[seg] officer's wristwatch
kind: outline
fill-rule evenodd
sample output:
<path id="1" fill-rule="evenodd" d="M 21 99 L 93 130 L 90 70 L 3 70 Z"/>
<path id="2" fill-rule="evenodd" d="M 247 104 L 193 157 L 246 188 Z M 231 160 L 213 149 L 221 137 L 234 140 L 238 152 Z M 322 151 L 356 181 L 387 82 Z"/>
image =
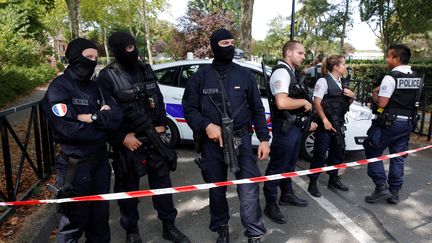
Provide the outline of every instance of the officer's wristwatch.
<path id="1" fill-rule="evenodd" d="M 93 122 L 97 120 L 98 117 L 96 113 L 92 114 L 91 115 L 91 119 Z"/>

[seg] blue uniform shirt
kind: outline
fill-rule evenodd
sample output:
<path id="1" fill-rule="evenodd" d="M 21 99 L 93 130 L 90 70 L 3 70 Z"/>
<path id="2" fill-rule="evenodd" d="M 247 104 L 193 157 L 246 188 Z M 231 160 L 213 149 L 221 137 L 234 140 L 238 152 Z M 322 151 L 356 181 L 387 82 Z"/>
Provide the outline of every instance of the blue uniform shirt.
<path id="1" fill-rule="evenodd" d="M 265 117 L 265 111 L 255 79 L 248 70 L 232 62 L 232 66 L 226 74 L 230 76 L 224 80 L 225 89 L 233 111 L 234 112 L 241 107 L 238 113 L 234 118 L 234 130 L 240 129 L 253 123 L 257 136 L 260 141 L 268 141 L 270 138 Z M 216 75 L 216 71 L 211 64 L 200 69 L 191 77 L 187 83 L 184 94 L 182 103 L 185 116 L 189 126 L 196 132 L 204 133 L 207 126 L 211 123 L 221 126 L 221 115 L 217 108 L 210 99 L 210 95 L 221 91 Z"/>
<path id="2" fill-rule="evenodd" d="M 85 158 L 97 152 L 101 149 L 105 147 L 109 133 L 120 125 L 122 118 L 122 114 L 120 109 L 112 98 L 108 96 L 101 97 L 102 93 L 95 82 L 91 81 L 84 83 L 80 82 L 75 74 L 67 68 L 64 73 L 52 81 L 42 101 L 44 111 L 54 132 L 54 138 L 56 142 L 61 144 L 62 151 L 70 156 L 78 158 Z M 97 114 L 97 119 L 91 123 L 80 122 L 77 118 L 77 114 Z M 111 110 L 100 111 L 103 99 L 111 108 Z"/>

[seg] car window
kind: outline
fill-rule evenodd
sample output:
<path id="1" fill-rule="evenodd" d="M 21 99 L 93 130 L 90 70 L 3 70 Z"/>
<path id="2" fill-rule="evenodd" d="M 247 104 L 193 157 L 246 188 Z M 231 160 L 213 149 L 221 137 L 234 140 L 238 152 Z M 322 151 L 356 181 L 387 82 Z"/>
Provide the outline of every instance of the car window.
<path id="1" fill-rule="evenodd" d="M 160 84 L 172 86 L 176 86 L 177 84 L 176 79 L 177 81 L 176 74 L 178 70 L 178 67 L 172 67 L 170 68 L 163 69 L 159 70 L 156 70 L 155 73 L 157 77 Z"/>
<path id="2" fill-rule="evenodd" d="M 185 87 L 187 82 L 191 76 L 201 68 L 209 64 L 199 64 L 201 65 L 195 64 L 197 65 L 189 65 L 183 66 L 179 77 L 179 82 L 178 87 L 183 88 Z"/>
<path id="3" fill-rule="evenodd" d="M 261 96 L 267 98 L 266 84 L 264 78 L 264 77 L 261 72 L 258 72 L 254 70 L 250 70 L 253 75 L 254 76 L 258 86 L 259 91 Z"/>

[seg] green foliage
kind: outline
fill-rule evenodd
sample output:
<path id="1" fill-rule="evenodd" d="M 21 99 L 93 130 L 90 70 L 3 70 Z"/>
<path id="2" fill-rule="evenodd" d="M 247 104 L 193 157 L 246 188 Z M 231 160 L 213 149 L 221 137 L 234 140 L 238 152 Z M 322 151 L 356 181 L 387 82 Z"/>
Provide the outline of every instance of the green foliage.
<path id="1" fill-rule="evenodd" d="M 59 62 L 57 62 L 56 65 L 56 67 L 59 72 L 63 72 L 65 69 L 65 67 L 63 63 Z"/>
<path id="2" fill-rule="evenodd" d="M 353 70 L 353 74 L 352 78 L 355 80 L 370 81 L 374 82 L 380 79 L 389 72 L 387 65 L 383 63 L 384 64 L 348 64 Z M 416 72 L 420 74 L 425 74 L 425 84 L 431 86 L 432 84 L 432 64 L 413 64 L 412 69 Z"/>
<path id="3" fill-rule="evenodd" d="M 27 67 L 35 66 L 44 61 L 44 44 L 40 41 L 41 37 L 39 36 L 43 33 L 43 29 L 39 21 L 35 19 L 38 11 L 37 7 L 29 8 L 25 2 L 22 4 L 10 4 L 0 9 L 0 65 L 19 65 Z"/>
<path id="4" fill-rule="evenodd" d="M 17 96 L 23 93 L 27 92 L 31 90 L 37 86 L 45 83 L 54 77 L 57 72 L 47 64 L 46 64 L 35 67 L 5 66 L 0 71 L 0 107 L 4 105 L 7 102 L 14 99 Z"/>

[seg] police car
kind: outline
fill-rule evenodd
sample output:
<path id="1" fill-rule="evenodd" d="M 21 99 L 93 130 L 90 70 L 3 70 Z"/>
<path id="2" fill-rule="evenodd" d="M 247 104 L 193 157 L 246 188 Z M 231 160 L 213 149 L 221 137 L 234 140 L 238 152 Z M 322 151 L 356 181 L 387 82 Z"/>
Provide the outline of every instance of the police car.
<path id="1" fill-rule="evenodd" d="M 186 122 L 181 103 L 185 87 L 188 80 L 197 70 L 206 65 L 211 64 L 212 60 L 208 59 L 202 60 L 186 60 L 154 65 L 152 65 L 158 79 L 161 91 L 164 97 L 164 101 L 166 104 L 166 111 L 169 119 L 168 124 L 168 128 L 164 138 L 171 146 L 175 146 L 181 142 L 193 140 L 193 134 Z M 346 146 L 346 151 L 363 150 L 362 143 L 367 136 L 366 133 L 371 124 L 372 114 L 371 110 L 367 107 L 361 105 L 360 103 L 354 102 L 345 117 L 347 130 L 345 134 Z M 233 61 L 248 69 L 256 78 L 258 87 L 261 93 L 261 98 L 266 111 L 266 117 L 270 132 L 271 130 L 270 114 L 269 105 L 266 96 L 265 82 L 262 70 L 260 64 L 247 61 L 235 60 Z M 305 134 L 302 142 L 301 153 L 304 159 L 311 161 L 314 141 L 314 132 Z M 254 134 L 252 141 L 254 145 L 258 145 L 259 141 Z M 266 71 L 269 77 L 272 69 L 268 68 Z"/>

